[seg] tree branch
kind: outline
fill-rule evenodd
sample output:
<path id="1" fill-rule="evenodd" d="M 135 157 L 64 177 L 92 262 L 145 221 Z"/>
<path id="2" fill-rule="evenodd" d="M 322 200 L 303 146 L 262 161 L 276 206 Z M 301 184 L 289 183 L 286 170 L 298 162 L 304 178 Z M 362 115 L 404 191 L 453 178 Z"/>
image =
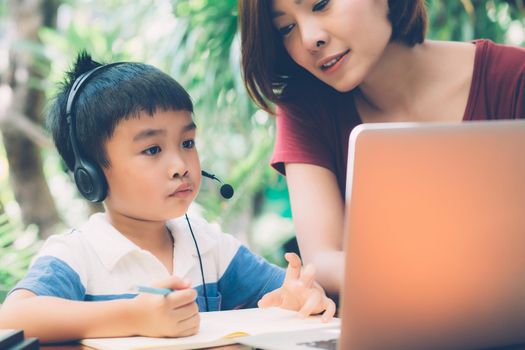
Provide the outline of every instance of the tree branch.
<path id="1" fill-rule="evenodd" d="M 12 108 L 12 88 L 5 84 L 1 84 L 0 87 L 0 129 L 5 130 L 16 130 L 25 136 L 36 145 L 42 148 L 52 148 L 53 144 L 49 136 L 41 126 L 33 121 L 28 117 L 18 111 L 14 108 Z"/>

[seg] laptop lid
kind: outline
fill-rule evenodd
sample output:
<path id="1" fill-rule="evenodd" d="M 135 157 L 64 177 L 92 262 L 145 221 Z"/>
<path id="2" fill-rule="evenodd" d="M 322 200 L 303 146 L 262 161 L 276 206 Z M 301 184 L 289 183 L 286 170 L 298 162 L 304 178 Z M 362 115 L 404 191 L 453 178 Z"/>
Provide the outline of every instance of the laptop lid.
<path id="1" fill-rule="evenodd" d="M 339 349 L 423 349 L 480 348 L 525 342 L 525 121 L 486 121 L 451 124 L 413 123 L 364 124 L 355 128 L 350 136 L 349 149 L 345 229 L 346 270 L 342 302 L 342 330 Z"/>

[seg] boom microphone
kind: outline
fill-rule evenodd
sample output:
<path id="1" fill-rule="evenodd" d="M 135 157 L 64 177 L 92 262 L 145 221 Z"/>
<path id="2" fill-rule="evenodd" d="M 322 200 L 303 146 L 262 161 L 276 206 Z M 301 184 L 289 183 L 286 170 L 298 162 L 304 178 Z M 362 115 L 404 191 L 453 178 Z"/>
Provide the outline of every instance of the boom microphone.
<path id="1" fill-rule="evenodd" d="M 233 195 L 234 194 L 234 190 L 232 186 L 228 184 L 223 183 L 222 181 L 213 174 L 207 172 L 203 170 L 201 172 L 203 176 L 217 181 L 221 183 L 222 185 L 220 188 L 220 193 L 222 197 L 226 199 L 230 199 Z"/>

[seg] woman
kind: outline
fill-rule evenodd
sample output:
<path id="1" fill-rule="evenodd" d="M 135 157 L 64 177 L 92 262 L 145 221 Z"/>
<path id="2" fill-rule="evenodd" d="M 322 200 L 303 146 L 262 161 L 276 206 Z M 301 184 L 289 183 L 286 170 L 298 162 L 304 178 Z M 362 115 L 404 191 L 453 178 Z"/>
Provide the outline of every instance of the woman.
<path id="1" fill-rule="evenodd" d="M 321 282 L 328 291 L 337 293 L 342 282 L 342 230 L 348 137 L 353 127 L 362 122 L 445 121 L 525 117 L 525 49 L 499 45 L 486 40 L 464 43 L 426 40 L 427 14 L 423 0 L 239 0 L 239 9 L 241 31 L 243 72 L 246 86 L 252 98 L 264 109 L 272 113 L 270 102 L 277 105 L 277 137 L 272 163 L 277 170 L 286 175 L 299 246 L 305 262 L 313 262 L 323 278 Z"/>

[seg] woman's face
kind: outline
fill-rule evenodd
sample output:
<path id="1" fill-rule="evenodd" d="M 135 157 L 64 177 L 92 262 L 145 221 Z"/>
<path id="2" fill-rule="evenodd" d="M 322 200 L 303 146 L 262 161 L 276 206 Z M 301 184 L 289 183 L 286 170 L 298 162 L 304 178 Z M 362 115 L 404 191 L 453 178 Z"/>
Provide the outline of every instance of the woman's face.
<path id="1" fill-rule="evenodd" d="M 291 57 L 294 61 L 319 79 L 339 91 L 344 92 L 349 91 L 363 82 L 380 59 L 391 36 L 392 28 L 388 18 L 388 0 L 273 0 L 272 5 L 273 24 L 281 34 L 284 46 Z"/>

